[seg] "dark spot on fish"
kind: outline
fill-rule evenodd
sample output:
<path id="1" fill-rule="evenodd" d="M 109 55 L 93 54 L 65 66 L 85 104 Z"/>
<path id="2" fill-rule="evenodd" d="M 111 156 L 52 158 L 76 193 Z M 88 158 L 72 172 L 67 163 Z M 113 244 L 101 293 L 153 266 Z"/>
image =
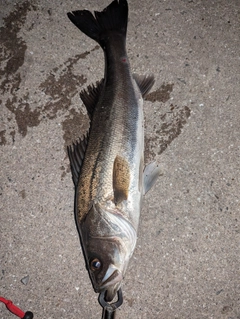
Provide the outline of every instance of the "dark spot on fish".
<path id="1" fill-rule="evenodd" d="M 166 102 L 170 99 L 170 93 L 172 92 L 174 84 L 163 84 L 160 88 L 155 91 L 152 92 L 148 94 L 145 98 L 145 100 L 153 102 L 155 102 L 157 101 L 165 103 Z"/>
<path id="2" fill-rule="evenodd" d="M 128 196 L 129 187 L 130 179 L 130 172 L 129 165 L 127 161 L 124 157 L 117 155 L 114 161 L 113 168 L 113 181 L 114 201 L 115 205 L 116 205 L 120 204 L 123 200 L 127 200 Z"/>

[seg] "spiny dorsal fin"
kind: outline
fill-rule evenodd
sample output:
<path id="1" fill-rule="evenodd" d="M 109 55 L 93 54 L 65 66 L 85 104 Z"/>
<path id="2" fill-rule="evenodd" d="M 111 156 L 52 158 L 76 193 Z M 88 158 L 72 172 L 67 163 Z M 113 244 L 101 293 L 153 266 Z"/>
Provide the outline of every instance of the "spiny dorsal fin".
<path id="1" fill-rule="evenodd" d="M 120 204 L 123 200 L 127 200 L 128 196 L 129 187 L 130 181 L 130 170 L 128 162 L 122 157 L 117 155 L 114 161 L 113 168 L 113 181 L 114 201 L 115 205 L 116 205 Z"/>
<path id="2" fill-rule="evenodd" d="M 143 194 L 145 195 L 151 188 L 155 183 L 157 179 L 160 174 L 161 170 L 158 163 L 156 161 L 151 163 L 146 166 L 143 173 L 144 177 L 143 184 L 144 182 L 143 189 Z"/>
<path id="3" fill-rule="evenodd" d="M 145 97 L 152 87 L 155 81 L 153 75 L 139 75 L 135 73 L 134 72 L 133 76 L 138 86 L 143 97 Z"/>
<path id="4" fill-rule="evenodd" d="M 88 140 L 88 133 L 86 136 L 85 135 L 81 141 L 81 139 L 75 143 L 74 143 L 70 146 L 67 147 L 68 154 L 70 162 L 71 167 L 72 177 L 75 187 L 77 187 L 79 177 L 86 149 Z"/>
<path id="5" fill-rule="evenodd" d="M 96 105 L 98 101 L 103 87 L 104 81 L 104 79 L 103 78 L 100 82 L 98 81 L 94 86 L 93 84 L 88 86 L 86 90 L 84 90 L 80 93 L 80 97 L 82 100 L 87 109 L 87 110 L 90 120 L 92 119 L 93 112 Z"/>

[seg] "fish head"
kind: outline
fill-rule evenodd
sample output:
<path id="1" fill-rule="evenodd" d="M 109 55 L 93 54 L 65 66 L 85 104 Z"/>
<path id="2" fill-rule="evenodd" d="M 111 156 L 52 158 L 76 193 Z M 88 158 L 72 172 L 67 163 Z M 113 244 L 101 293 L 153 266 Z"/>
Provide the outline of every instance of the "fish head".
<path id="1" fill-rule="evenodd" d="M 104 209 L 99 205 L 93 205 L 81 228 L 81 239 L 87 268 L 95 291 L 99 293 L 106 291 L 105 296 L 106 301 L 111 301 L 115 296 L 120 287 L 128 264 L 136 243 L 136 232 L 131 223 L 115 210 Z"/>
<path id="2" fill-rule="evenodd" d="M 122 252 L 122 248 L 120 243 L 105 239 L 101 240 L 100 238 L 91 238 L 87 247 L 87 266 L 89 273 L 95 292 L 99 293 L 103 291 L 107 291 L 105 297 L 107 301 L 111 301 L 113 299 L 120 287 L 123 279 L 124 272 L 129 260 L 129 257 L 126 253 Z"/>

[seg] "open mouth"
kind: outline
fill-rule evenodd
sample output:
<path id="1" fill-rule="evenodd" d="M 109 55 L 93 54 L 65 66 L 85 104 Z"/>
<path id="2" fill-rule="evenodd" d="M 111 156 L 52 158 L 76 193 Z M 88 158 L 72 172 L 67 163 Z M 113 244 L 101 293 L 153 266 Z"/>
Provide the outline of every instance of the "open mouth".
<path id="1" fill-rule="evenodd" d="M 105 275 L 102 281 L 101 287 L 101 291 L 106 291 L 105 298 L 106 301 L 109 302 L 114 299 L 115 296 L 120 287 L 123 277 L 121 272 L 114 266 L 110 266 Z"/>
<path id="2" fill-rule="evenodd" d="M 118 269 L 108 269 L 108 270 L 105 275 L 102 281 L 101 288 L 102 289 L 107 289 L 107 287 L 114 285 L 117 283 L 120 283 L 122 280 L 123 279 L 122 274 Z"/>

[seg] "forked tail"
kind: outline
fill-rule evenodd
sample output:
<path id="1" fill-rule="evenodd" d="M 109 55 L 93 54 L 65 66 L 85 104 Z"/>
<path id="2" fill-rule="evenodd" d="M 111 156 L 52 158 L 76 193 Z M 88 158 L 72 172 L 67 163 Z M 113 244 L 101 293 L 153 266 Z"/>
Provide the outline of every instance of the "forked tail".
<path id="1" fill-rule="evenodd" d="M 115 0 L 101 12 L 94 11 L 94 16 L 90 11 L 86 10 L 81 10 L 70 12 L 68 14 L 69 19 L 84 33 L 88 36 L 96 41 L 104 48 L 109 35 L 109 31 L 116 32 L 125 36 L 127 31 L 128 13 L 128 5 L 126 0 Z"/>

